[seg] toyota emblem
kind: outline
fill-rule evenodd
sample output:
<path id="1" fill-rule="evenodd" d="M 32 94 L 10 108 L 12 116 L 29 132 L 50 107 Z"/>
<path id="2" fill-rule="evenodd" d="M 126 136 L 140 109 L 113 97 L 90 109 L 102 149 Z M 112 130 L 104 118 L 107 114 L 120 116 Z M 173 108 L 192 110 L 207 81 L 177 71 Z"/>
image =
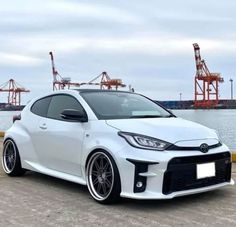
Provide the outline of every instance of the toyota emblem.
<path id="1" fill-rule="evenodd" d="M 207 153 L 209 149 L 208 144 L 204 143 L 200 145 L 200 151 L 203 153 Z"/>

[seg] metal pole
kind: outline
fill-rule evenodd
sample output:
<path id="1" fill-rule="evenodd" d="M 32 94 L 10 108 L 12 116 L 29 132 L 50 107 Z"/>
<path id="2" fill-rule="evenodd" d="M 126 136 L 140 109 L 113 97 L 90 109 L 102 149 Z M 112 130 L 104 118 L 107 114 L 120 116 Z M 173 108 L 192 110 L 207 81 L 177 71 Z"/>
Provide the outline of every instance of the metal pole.
<path id="1" fill-rule="evenodd" d="M 179 93 L 180 97 L 180 101 L 182 101 L 182 93 Z"/>
<path id="2" fill-rule="evenodd" d="M 233 79 L 232 78 L 229 80 L 231 84 L 231 100 L 233 100 Z"/>

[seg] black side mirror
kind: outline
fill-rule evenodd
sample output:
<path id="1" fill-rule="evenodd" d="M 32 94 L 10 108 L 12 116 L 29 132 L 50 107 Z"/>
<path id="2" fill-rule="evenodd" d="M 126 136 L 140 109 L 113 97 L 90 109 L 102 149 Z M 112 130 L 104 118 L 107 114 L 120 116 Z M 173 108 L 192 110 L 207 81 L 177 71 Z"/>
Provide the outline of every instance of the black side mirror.
<path id="1" fill-rule="evenodd" d="M 83 111 L 71 109 L 66 109 L 62 111 L 61 114 L 60 114 L 63 119 L 74 121 L 83 122 L 87 122 L 88 120 L 88 118 L 85 112 Z"/>

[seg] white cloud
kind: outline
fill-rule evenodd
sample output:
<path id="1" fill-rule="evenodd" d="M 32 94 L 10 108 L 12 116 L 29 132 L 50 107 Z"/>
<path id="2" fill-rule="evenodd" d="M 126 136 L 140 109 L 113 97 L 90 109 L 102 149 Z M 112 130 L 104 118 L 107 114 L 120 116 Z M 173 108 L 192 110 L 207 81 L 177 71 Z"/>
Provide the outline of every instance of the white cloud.
<path id="1" fill-rule="evenodd" d="M 1 33 L 0 40 L 0 71 L 1 79 L 0 83 L 8 79 L 8 75 L 16 75 L 16 80 L 23 81 L 26 87 L 34 86 L 30 95 L 39 94 L 43 89 L 51 89 L 51 77 L 50 64 L 48 52 L 54 50 L 56 57 L 56 63 L 63 75 L 71 75 L 74 80 L 86 80 L 94 75 L 99 74 L 101 69 L 107 70 L 112 75 L 128 75 L 121 77 L 126 84 L 133 83 L 137 91 L 147 92 L 152 98 L 159 97 L 163 99 L 174 98 L 179 92 L 179 84 L 187 83 L 189 87 L 185 86 L 181 88 L 185 98 L 192 98 L 193 78 L 195 71 L 192 43 L 198 42 L 201 48 L 202 56 L 209 64 L 209 68 L 220 72 L 229 77 L 235 74 L 235 65 L 232 57 L 236 55 L 235 33 L 234 29 L 236 22 L 235 1 L 229 0 L 227 2 L 208 0 L 201 4 L 192 0 L 167 1 L 151 0 L 145 2 L 141 0 L 101 1 L 95 0 L 91 1 L 81 0 L 16 0 L 6 1 L 0 0 L 0 29 Z M 228 91 L 221 85 L 221 98 Z M 73 75 L 80 75 L 76 79 Z M 167 95 L 166 88 L 169 90 Z"/>
<path id="2" fill-rule="evenodd" d="M 180 55 L 193 50 L 192 45 L 194 42 L 198 42 L 200 46 L 205 52 L 218 51 L 222 51 L 226 50 L 230 52 L 236 53 L 236 45 L 232 40 L 206 39 L 199 37 L 192 37 L 176 36 L 168 37 L 168 34 L 157 35 L 132 36 L 116 37 L 112 36 L 102 37 L 98 36 L 88 37 L 77 36 L 69 37 L 66 35 L 58 35 L 60 36 L 53 35 L 49 36 L 45 35 L 40 35 L 24 37 L 23 35 L 19 35 L 16 42 L 15 38 L 10 38 L 5 41 L 5 47 L 11 48 L 10 52 L 14 50 L 14 53 L 21 53 L 45 55 L 48 51 L 53 50 L 63 53 L 74 53 L 87 50 L 90 51 L 103 53 L 107 53 L 142 54 L 169 55 L 180 54 Z"/>
<path id="3" fill-rule="evenodd" d="M 39 65 L 44 61 L 41 59 L 30 56 L 26 56 L 17 54 L 12 54 L 0 52 L 0 65 L 15 66 L 37 66 Z"/>
<path id="4" fill-rule="evenodd" d="M 59 21 L 66 21 L 70 18 L 87 18 L 106 21 L 111 21 L 119 23 L 138 23 L 141 19 L 141 18 L 124 9 L 119 9 L 105 4 L 93 2 L 86 3 L 77 1 L 60 0 L 38 1 L 23 0 L 19 1 L 15 0 L 15 1 L 4 2 L 4 7 L 0 7 L 0 13 L 5 16 L 1 18 L 2 22 L 12 22 L 18 24 L 24 23 L 28 24 L 34 22 L 34 23 L 43 22 L 47 22 L 47 23 Z"/>

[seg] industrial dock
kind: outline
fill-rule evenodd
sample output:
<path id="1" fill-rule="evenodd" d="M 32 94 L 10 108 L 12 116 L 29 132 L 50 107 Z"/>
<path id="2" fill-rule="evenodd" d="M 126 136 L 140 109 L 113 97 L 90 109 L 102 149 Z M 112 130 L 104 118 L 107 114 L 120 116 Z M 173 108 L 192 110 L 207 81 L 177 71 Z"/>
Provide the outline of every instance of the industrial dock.
<path id="1" fill-rule="evenodd" d="M 180 93 L 180 100 L 172 101 L 168 100 L 159 102 L 168 109 L 236 109 L 236 101 L 233 97 L 233 78 L 230 79 L 231 85 L 231 99 L 220 99 L 219 88 L 220 84 L 224 82 L 224 78 L 222 77 L 220 73 L 212 73 L 209 69 L 207 65 L 205 60 L 201 56 L 199 44 L 195 43 L 193 45 L 194 51 L 194 55 L 196 70 L 194 80 L 194 100 L 181 100 L 182 93 Z M 105 71 L 104 71 L 94 78 L 88 81 L 83 82 L 79 81 L 72 81 L 70 77 L 63 77 L 59 72 L 56 67 L 53 52 L 49 52 L 51 63 L 52 75 L 53 79 L 52 86 L 53 90 L 58 90 L 78 88 L 78 87 L 82 88 L 86 85 L 87 86 L 98 86 L 102 89 L 109 89 L 107 90 L 115 89 L 115 90 L 124 88 L 128 87 L 127 90 L 134 92 L 135 89 L 130 85 L 128 86 L 124 83 L 122 79 L 118 78 L 113 78 Z M 22 93 L 26 93 L 30 92 L 30 90 L 21 85 L 13 79 L 8 79 L 10 80 L 0 85 L 0 97 L 1 99 L 1 93 L 7 93 L 7 103 L 0 99 L 0 110 L 20 110 L 24 107 L 21 103 L 21 97 Z"/>
<path id="2" fill-rule="evenodd" d="M 160 103 L 165 107 L 169 109 L 236 109 L 236 100 L 224 99 L 226 100 L 222 99 L 224 100 L 219 100 L 217 105 L 207 107 L 201 106 L 203 107 L 197 107 L 193 104 L 195 103 L 194 100 L 190 100 L 172 101 L 157 101 Z"/>

